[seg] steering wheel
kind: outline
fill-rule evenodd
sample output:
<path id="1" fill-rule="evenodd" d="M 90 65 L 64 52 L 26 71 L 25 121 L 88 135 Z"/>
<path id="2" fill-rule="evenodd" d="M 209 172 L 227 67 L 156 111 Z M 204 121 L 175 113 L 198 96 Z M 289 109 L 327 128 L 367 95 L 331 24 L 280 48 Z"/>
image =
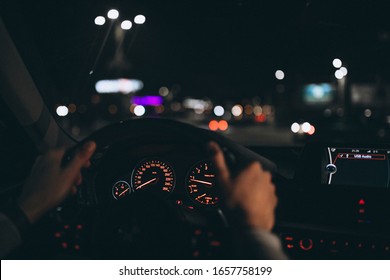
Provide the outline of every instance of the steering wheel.
<path id="1" fill-rule="evenodd" d="M 135 258 L 139 259 L 158 258 L 191 258 L 187 251 L 191 244 L 190 237 L 195 227 L 205 224 L 205 216 L 213 215 L 214 227 L 222 228 L 227 225 L 220 208 L 213 208 L 213 211 L 205 211 L 195 212 L 176 207 L 160 197 L 142 195 L 123 203 L 119 202 L 102 207 L 97 207 L 95 221 L 91 236 L 93 256 L 99 258 Z M 95 190 L 95 182 L 106 166 L 114 164 L 114 158 L 112 154 L 123 152 L 124 147 L 131 147 L 136 150 L 140 146 L 148 142 L 153 143 L 177 144 L 184 143 L 208 157 L 207 144 L 211 141 L 218 143 L 224 152 L 225 158 L 233 176 L 252 161 L 259 161 L 265 170 L 273 172 L 277 169 L 273 163 L 257 154 L 217 133 L 180 122 L 166 119 L 135 119 L 117 123 L 98 130 L 81 142 L 66 154 L 64 164 L 71 159 L 74 151 L 88 141 L 96 141 L 97 149 L 91 160 L 91 167 L 83 173 L 84 185 L 78 192 L 79 204 L 99 205 L 100 199 Z"/>

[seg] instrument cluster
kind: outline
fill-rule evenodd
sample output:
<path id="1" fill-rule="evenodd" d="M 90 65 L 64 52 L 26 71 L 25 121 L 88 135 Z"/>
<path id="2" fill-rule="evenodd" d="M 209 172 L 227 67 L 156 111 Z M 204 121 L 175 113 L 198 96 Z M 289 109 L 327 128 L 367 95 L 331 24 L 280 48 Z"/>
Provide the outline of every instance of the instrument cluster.
<path id="1" fill-rule="evenodd" d="M 184 201 L 188 201 L 197 206 L 208 206 L 217 205 L 221 197 L 219 190 L 216 186 L 216 176 L 214 167 L 211 161 L 207 159 L 197 160 L 198 161 L 191 160 L 191 166 L 188 160 L 183 164 L 183 159 L 173 159 L 174 164 L 162 157 L 148 157 L 140 160 L 127 172 L 117 178 L 112 182 L 111 189 L 112 196 L 114 200 L 121 201 L 129 197 L 141 194 L 157 196 L 164 198 L 176 200 L 180 203 Z"/>

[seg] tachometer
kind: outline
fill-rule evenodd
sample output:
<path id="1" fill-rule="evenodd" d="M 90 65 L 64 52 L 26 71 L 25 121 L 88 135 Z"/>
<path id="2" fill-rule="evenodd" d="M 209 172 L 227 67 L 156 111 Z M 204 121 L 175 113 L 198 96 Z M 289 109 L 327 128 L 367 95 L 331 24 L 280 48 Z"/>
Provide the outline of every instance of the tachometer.
<path id="1" fill-rule="evenodd" d="M 216 182 L 215 171 L 211 162 L 209 161 L 201 161 L 193 166 L 189 172 L 186 178 L 186 186 L 189 196 L 195 201 L 201 204 L 208 205 L 214 205 L 218 203 L 220 198 L 220 194 L 216 187 Z"/>
<path id="2" fill-rule="evenodd" d="M 175 175 L 173 169 L 170 164 L 165 161 L 157 159 L 151 159 L 149 160 L 144 160 L 137 164 L 132 174 L 132 185 L 135 192 L 145 191 L 145 192 L 157 194 L 168 194 L 172 192 L 175 186 Z"/>

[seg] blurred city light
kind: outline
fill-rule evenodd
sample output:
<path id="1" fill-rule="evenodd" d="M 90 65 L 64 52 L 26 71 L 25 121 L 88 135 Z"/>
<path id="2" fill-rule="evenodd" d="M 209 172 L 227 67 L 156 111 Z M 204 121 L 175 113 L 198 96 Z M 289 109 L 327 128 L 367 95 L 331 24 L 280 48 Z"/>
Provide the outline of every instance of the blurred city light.
<path id="1" fill-rule="evenodd" d="M 93 94 L 91 97 L 91 103 L 95 105 L 99 104 L 101 100 L 99 95 L 97 94 Z"/>
<path id="2" fill-rule="evenodd" d="M 221 120 L 220 122 L 219 120 L 218 126 L 219 130 L 224 131 L 226 131 L 228 128 L 228 122 L 225 120 Z"/>
<path id="3" fill-rule="evenodd" d="M 241 115 L 242 115 L 243 111 L 243 107 L 241 105 L 237 104 L 238 105 L 234 105 L 231 110 L 231 111 L 233 115 L 233 116 L 237 117 Z"/>
<path id="4" fill-rule="evenodd" d="M 301 128 L 304 133 L 308 133 L 309 132 L 311 128 L 311 124 L 308 122 L 304 122 L 301 126 Z"/>
<path id="5" fill-rule="evenodd" d="M 110 104 L 108 108 L 108 112 L 113 115 L 115 115 L 118 111 L 118 107 L 114 104 Z"/>
<path id="6" fill-rule="evenodd" d="M 146 106 L 159 106 L 163 104 L 163 98 L 160 96 L 151 96 L 147 95 L 149 96 L 133 96 L 132 99 L 132 103 L 134 104 Z"/>
<path id="7" fill-rule="evenodd" d="M 365 109 L 364 112 L 364 116 L 368 118 L 370 118 L 372 115 L 372 111 L 369 109 Z"/>
<path id="8" fill-rule="evenodd" d="M 256 122 L 258 122 L 262 123 L 266 121 L 267 119 L 266 115 L 264 113 L 260 113 L 262 114 L 256 116 L 255 119 Z"/>
<path id="9" fill-rule="evenodd" d="M 261 106 L 257 105 L 255 107 L 254 105 L 253 112 L 255 116 L 260 116 L 263 112 L 263 110 Z"/>
<path id="10" fill-rule="evenodd" d="M 146 20 L 146 19 L 144 15 L 137 15 L 136 17 L 135 15 L 134 22 L 137 24 L 144 24 Z"/>
<path id="11" fill-rule="evenodd" d="M 214 131 L 218 130 L 219 126 L 219 125 L 218 121 L 214 120 L 211 120 L 209 123 L 209 129 L 213 131 Z"/>
<path id="12" fill-rule="evenodd" d="M 67 106 L 65 106 L 61 105 L 57 107 L 56 110 L 57 115 L 62 117 L 68 115 L 69 111 Z"/>
<path id="13" fill-rule="evenodd" d="M 310 128 L 308 132 L 306 132 L 310 135 L 313 135 L 315 132 L 316 131 L 314 126 L 312 125 L 310 125 Z"/>
<path id="14" fill-rule="evenodd" d="M 253 112 L 253 108 L 250 104 L 246 104 L 248 105 L 245 105 L 245 109 L 244 110 L 246 115 L 251 115 Z"/>
<path id="15" fill-rule="evenodd" d="M 209 107 L 209 103 L 206 101 L 201 99 L 187 98 L 183 100 L 183 107 L 187 109 L 200 110 L 205 110 Z"/>
<path id="16" fill-rule="evenodd" d="M 128 20 L 124 20 L 121 24 L 121 28 L 124 30 L 130 30 L 132 26 L 132 22 Z"/>
<path id="17" fill-rule="evenodd" d="M 291 131 L 294 133 L 298 133 L 300 129 L 300 125 L 298 123 L 294 122 L 291 126 Z"/>
<path id="18" fill-rule="evenodd" d="M 179 102 L 173 102 L 170 107 L 171 107 L 171 110 L 175 112 L 177 112 L 181 110 L 182 108 L 181 103 Z"/>
<path id="19" fill-rule="evenodd" d="M 129 108 L 130 113 L 134 114 L 134 110 L 137 105 L 133 104 L 131 104 Z"/>
<path id="20" fill-rule="evenodd" d="M 112 9 L 108 11 L 107 16 L 108 18 L 113 19 L 117 19 L 119 17 L 119 13 L 118 10 L 114 9 Z"/>
<path id="21" fill-rule="evenodd" d="M 336 58 L 335 58 L 332 63 L 335 68 L 340 68 L 342 65 L 342 61 L 340 59 Z"/>
<path id="22" fill-rule="evenodd" d="M 199 115 L 204 113 L 205 109 L 205 107 L 201 104 L 196 104 L 194 108 L 194 112 L 197 114 L 199 114 Z"/>
<path id="23" fill-rule="evenodd" d="M 162 105 L 158 106 L 155 107 L 155 111 L 157 114 L 161 114 L 165 111 L 165 107 Z"/>
<path id="24" fill-rule="evenodd" d="M 169 89 L 166 87 L 162 87 L 159 89 L 159 93 L 160 95 L 165 97 L 166 96 L 169 94 Z"/>
<path id="25" fill-rule="evenodd" d="M 342 67 L 339 69 L 343 75 L 344 76 L 346 76 L 348 73 L 348 71 L 346 67 Z"/>
<path id="26" fill-rule="evenodd" d="M 105 24 L 105 20 L 106 21 L 104 17 L 102 16 L 97 16 L 94 21 L 95 24 L 100 26 Z"/>
<path id="27" fill-rule="evenodd" d="M 140 105 L 136 105 L 138 106 L 135 106 L 134 110 L 134 114 L 137 116 L 142 116 L 144 115 L 146 111 L 144 106 Z"/>
<path id="28" fill-rule="evenodd" d="M 341 70 L 336 70 L 335 73 L 335 77 L 340 80 L 340 78 L 341 80 L 344 76 Z"/>
<path id="29" fill-rule="evenodd" d="M 73 104 L 69 104 L 68 107 L 69 113 L 75 113 L 77 109 L 77 106 L 76 105 L 72 103 Z"/>
<path id="30" fill-rule="evenodd" d="M 116 80 L 103 80 L 99 81 L 95 84 L 95 88 L 97 92 L 101 94 L 118 93 L 128 94 L 134 92 L 138 91 L 142 89 L 144 85 L 142 81 L 134 79 L 118 79 Z"/>
<path id="31" fill-rule="evenodd" d="M 219 105 L 218 105 L 216 106 L 215 106 L 214 110 L 214 114 L 217 116 L 223 116 L 225 111 L 223 107 Z"/>
<path id="32" fill-rule="evenodd" d="M 285 76 L 285 73 L 281 70 L 277 70 L 275 73 L 275 75 L 276 79 L 281 80 L 283 80 Z"/>

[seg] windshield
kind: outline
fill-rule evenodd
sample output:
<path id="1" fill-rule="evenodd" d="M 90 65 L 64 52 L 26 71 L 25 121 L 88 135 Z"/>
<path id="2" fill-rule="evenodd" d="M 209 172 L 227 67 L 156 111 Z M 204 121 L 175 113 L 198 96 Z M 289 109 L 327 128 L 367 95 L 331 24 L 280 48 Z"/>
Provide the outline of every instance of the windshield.
<path id="1" fill-rule="evenodd" d="M 386 141 L 390 122 L 389 52 L 390 36 L 390 22 L 385 3 L 366 1 L 276 1 L 244 0 L 209 1 L 85 1 L 5 1 L 3 17 L 21 52 L 28 56 L 33 53 L 39 60 L 45 82 L 41 84 L 40 90 L 49 108 L 57 118 L 59 124 L 74 138 L 81 139 L 97 129 L 111 123 L 132 118 L 155 117 L 171 118 L 187 122 L 222 133 L 244 144 L 291 145 L 304 142 L 315 136 L 325 138 L 347 132 L 351 135 Z"/>

